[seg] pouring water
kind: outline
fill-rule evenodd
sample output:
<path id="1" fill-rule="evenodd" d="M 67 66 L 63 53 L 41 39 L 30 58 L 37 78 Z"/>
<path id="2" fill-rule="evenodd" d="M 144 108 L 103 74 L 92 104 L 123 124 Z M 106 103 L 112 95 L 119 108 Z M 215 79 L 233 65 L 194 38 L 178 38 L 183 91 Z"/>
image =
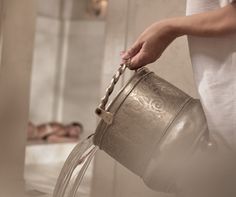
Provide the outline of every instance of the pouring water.
<path id="1" fill-rule="evenodd" d="M 92 135 L 88 137 L 88 138 L 76 145 L 68 157 L 61 171 L 59 176 L 53 193 L 53 197 L 62 197 L 66 196 L 71 197 L 75 197 L 79 186 L 88 167 L 98 148 L 94 145 L 93 144 L 93 135 Z M 79 172 L 76 176 L 74 183 L 71 183 L 72 176 L 78 166 L 81 166 L 79 165 L 83 164 Z"/>

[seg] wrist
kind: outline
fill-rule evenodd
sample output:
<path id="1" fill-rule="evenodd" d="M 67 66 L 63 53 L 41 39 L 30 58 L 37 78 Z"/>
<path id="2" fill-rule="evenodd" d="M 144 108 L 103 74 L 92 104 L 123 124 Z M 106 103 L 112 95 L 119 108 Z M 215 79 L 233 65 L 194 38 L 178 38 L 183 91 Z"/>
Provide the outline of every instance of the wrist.
<path id="1" fill-rule="evenodd" d="M 186 35 L 186 31 L 184 29 L 184 17 L 176 17 L 178 18 L 174 18 L 166 19 L 165 21 L 165 25 L 169 35 L 173 37 L 174 38 L 180 37 L 184 35 Z"/>
<path id="2" fill-rule="evenodd" d="M 188 27 L 187 23 L 187 19 L 185 15 L 184 17 L 181 17 L 173 18 L 172 21 L 173 30 L 177 36 L 178 37 L 183 36 L 188 34 L 187 25 Z"/>

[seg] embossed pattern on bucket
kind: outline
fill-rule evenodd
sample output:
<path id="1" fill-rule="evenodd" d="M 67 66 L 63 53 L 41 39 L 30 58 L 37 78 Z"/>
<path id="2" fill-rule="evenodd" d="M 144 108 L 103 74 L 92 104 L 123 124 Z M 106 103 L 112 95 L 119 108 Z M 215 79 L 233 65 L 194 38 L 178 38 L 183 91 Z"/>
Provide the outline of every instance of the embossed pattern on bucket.
<path id="1" fill-rule="evenodd" d="M 208 133 L 205 116 L 201 106 L 200 101 L 192 98 L 176 87 L 156 75 L 145 68 L 138 71 L 135 74 L 127 84 L 120 92 L 105 111 L 111 113 L 113 120 L 111 124 L 103 120 L 101 120 L 97 128 L 94 139 L 94 143 L 120 163 L 136 174 L 142 177 L 147 185 L 155 190 L 164 191 L 170 191 L 175 187 L 174 179 L 176 166 L 180 165 L 181 161 L 193 148 L 193 146 L 198 144 L 202 136 Z M 173 161 L 177 161 L 175 166 L 170 165 Z M 155 169 L 155 176 L 149 173 Z M 174 160 L 174 156 L 180 156 L 178 160 Z"/>

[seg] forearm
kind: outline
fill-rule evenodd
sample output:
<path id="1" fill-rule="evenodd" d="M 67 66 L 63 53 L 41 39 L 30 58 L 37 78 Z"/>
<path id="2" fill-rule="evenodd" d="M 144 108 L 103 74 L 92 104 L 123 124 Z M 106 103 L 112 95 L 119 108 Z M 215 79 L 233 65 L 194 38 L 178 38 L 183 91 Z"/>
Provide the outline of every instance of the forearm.
<path id="1" fill-rule="evenodd" d="M 173 32 L 179 36 L 186 35 L 190 35 L 204 37 L 211 37 L 224 35 L 229 34 L 236 33 L 236 3 L 234 3 L 226 6 L 222 8 L 220 8 L 216 10 L 194 15 L 169 19 L 169 23 Z"/>
<path id="2" fill-rule="evenodd" d="M 236 33 L 236 3 L 233 3 L 221 8 L 211 11 L 199 14 L 188 16 L 174 18 L 163 20 L 153 24 L 144 31 L 139 37 L 131 48 L 124 53 L 122 55 L 123 62 L 127 62 L 128 59 L 131 59 L 131 63 L 129 64 L 131 69 L 136 69 L 146 65 L 155 61 L 159 58 L 164 51 L 174 39 L 180 36 L 187 35 L 191 35 L 201 37 L 214 37 Z"/>

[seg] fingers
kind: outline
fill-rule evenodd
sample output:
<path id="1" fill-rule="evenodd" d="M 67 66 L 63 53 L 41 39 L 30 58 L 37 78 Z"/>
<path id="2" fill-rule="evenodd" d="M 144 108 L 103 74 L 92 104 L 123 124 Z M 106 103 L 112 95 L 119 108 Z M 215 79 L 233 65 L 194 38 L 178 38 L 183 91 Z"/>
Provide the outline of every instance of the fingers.
<path id="1" fill-rule="evenodd" d="M 125 52 L 121 52 L 122 59 L 122 63 L 127 63 L 129 59 L 130 60 L 129 67 L 132 70 L 134 70 L 142 67 L 147 65 L 148 64 L 153 62 L 158 58 L 157 55 L 158 54 L 153 53 L 151 49 L 150 51 L 150 45 L 149 48 L 147 43 L 137 43 L 139 44 L 135 44 L 132 48 Z"/>
<path id="2" fill-rule="evenodd" d="M 150 63 L 150 60 L 148 54 L 140 52 L 136 55 L 136 56 L 132 58 L 129 68 L 132 70 L 134 70 L 142 67 L 145 66 Z"/>
<path id="3" fill-rule="evenodd" d="M 143 43 L 139 42 L 138 42 L 134 44 L 130 49 L 125 52 L 124 51 L 121 55 L 123 60 L 125 61 L 133 57 L 141 50 L 142 46 Z"/>
<path id="4" fill-rule="evenodd" d="M 147 65 L 148 64 L 153 62 L 158 58 L 157 54 L 153 53 L 148 46 L 147 43 L 144 43 L 142 46 L 141 50 L 131 59 L 131 62 L 129 68 L 132 70 L 140 68 Z"/>

